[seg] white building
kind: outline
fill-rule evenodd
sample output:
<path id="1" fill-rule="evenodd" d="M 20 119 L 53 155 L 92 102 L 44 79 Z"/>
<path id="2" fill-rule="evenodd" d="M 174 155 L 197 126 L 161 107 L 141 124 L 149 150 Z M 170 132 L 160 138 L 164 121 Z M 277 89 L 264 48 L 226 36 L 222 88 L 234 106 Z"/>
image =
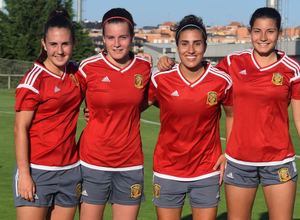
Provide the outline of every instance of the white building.
<path id="1" fill-rule="evenodd" d="M 3 10 L 5 5 L 4 0 L 0 0 L 0 10 Z"/>

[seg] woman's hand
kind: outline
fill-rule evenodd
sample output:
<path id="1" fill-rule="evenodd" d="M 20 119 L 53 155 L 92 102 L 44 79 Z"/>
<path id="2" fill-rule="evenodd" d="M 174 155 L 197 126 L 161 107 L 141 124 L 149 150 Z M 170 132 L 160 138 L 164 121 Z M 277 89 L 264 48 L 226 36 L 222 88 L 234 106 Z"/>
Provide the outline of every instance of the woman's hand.
<path id="1" fill-rule="evenodd" d="M 175 64 L 174 60 L 173 60 L 167 56 L 164 56 L 160 57 L 157 64 L 157 69 L 158 67 L 159 71 L 165 71 L 171 69 Z"/>
<path id="2" fill-rule="evenodd" d="M 223 153 L 222 156 L 221 154 L 213 168 L 214 170 L 218 170 L 218 169 L 220 170 L 220 174 L 219 185 L 222 185 L 224 173 L 226 164 L 226 159 Z"/>
<path id="3" fill-rule="evenodd" d="M 19 172 L 18 181 L 18 192 L 19 196 L 20 196 L 24 199 L 33 202 L 35 199 L 35 191 L 36 193 L 35 185 L 30 174 L 20 174 Z"/>

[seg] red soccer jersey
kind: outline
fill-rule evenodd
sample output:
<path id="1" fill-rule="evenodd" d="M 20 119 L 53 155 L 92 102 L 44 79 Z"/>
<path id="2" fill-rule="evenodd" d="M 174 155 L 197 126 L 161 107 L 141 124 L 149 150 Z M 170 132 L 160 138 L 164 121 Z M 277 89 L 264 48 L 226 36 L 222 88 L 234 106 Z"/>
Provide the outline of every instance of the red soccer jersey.
<path id="1" fill-rule="evenodd" d="M 180 70 L 179 65 L 175 66 L 172 70 L 164 72 L 158 72 L 152 76 L 152 81 L 149 92 L 149 100 L 153 102 L 157 100 L 160 110 L 160 118 L 161 126 L 159 135 L 154 154 L 154 171 L 155 175 L 165 178 L 185 181 L 188 180 L 195 180 L 218 174 L 212 169 L 222 152 L 221 147 L 219 131 L 219 123 L 221 112 L 221 104 L 226 105 L 231 105 L 230 91 L 231 85 L 231 81 L 230 76 L 208 64 L 207 63 L 205 73 L 196 81 L 192 83 L 185 79 Z"/>
<path id="2" fill-rule="evenodd" d="M 150 63 L 138 57 L 134 57 L 128 66 L 122 69 L 118 68 L 108 61 L 104 54 L 101 53 L 85 60 L 80 64 L 78 75 L 83 88 L 86 92 L 86 103 L 90 113 L 89 120 L 80 138 L 80 158 L 83 165 L 97 169 L 104 170 L 115 170 L 119 168 L 123 170 L 138 169 L 142 167 L 143 161 L 143 156 L 140 132 L 140 118 L 141 108 L 150 77 Z"/>
<path id="3" fill-rule="evenodd" d="M 82 97 L 79 85 L 74 78 L 74 74 L 76 71 L 75 65 L 71 62 L 66 69 L 65 73 L 60 77 L 51 72 L 39 63 L 35 63 L 33 67 L 28 71 L 22 79 L 16 90 L 16 98 L 15 111 L 36 111 L 29 131 L 30 151 L 30 162 L 32 167 L 49 170 L 56 169 L 65 169 L 63 167 L 77 163 L 79 159 L 78 153 L 75 141 L 76 127 L 80 105 Z"/>
<path id="4" fill-rule="evenodd" d="M 242 164 L 261 166 L 285 163 L 294 159 L 295 154 L 289 133 L 289 129 L 288 106 L 292 98 L 295 99 L 300 99 L 300 68 L 298 63 L 282 52 L 277 52 L 280 57 L 278 61 L 267 67 L 260 67 L 256 61 L 253 54 L 253 50 L 246 50 L 241 52 L 237 52 L 229 55 L 218 64 L 218 67 L 227 72 L 231 75 L 233 82 L 233 95 L 234 121 L 232 130 L 226 150 L 226 155 L 229 160 Z"/>

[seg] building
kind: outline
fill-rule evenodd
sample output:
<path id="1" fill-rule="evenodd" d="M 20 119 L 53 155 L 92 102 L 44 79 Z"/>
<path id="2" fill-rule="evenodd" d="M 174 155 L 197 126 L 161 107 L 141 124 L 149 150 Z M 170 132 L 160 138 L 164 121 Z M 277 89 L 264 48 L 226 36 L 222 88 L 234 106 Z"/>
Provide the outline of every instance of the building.
<path id="1" fill-rule="evenodd" d="M 0 10 L 4 10 L 5 4 L 4 0 L 0 0 Z"/>

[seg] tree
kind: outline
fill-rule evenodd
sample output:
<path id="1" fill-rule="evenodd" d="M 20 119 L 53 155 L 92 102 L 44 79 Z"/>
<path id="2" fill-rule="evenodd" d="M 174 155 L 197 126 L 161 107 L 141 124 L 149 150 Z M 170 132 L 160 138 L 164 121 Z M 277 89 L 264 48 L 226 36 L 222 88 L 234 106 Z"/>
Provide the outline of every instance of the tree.
<path id="1" fill-rule="evenodd" d="M 75 27 L 75 35 L 76 39 L 75 46 L 73 52 L 73 57 L 72 59 L 78 62 L 85 58 L 86 58 L 94 54 L 95 54 L 94 47 L 94 46 L 91 39 L 88 35 L 87 31 L 84 30 L 83 26 L 79 23 L 74 23 Z"/>
<path id="2" fill-rule="evenodd" d="M 0 57 L 4 58 L 25 60 L 32 61 L 36 59 L 39 54 L 41 45 L 40 40 L 42 36 L 43 26 L 47 19 L 50 12 L 57 8 L 65 7 L 73 18 L 72 5 L 72 0 L 64 0 L 66 1 L 58 0 L 5 0 L 6 6 L 4 12 L 0 11 Z M 92 42 L 79 24 L 75 24 L 76 30 L 76 38 L 77 46 L 80 50 L 75 49 L 74 53 L 77 51 L 76 57 L 77 61 L 92 54 L 93 52 Z"/>

